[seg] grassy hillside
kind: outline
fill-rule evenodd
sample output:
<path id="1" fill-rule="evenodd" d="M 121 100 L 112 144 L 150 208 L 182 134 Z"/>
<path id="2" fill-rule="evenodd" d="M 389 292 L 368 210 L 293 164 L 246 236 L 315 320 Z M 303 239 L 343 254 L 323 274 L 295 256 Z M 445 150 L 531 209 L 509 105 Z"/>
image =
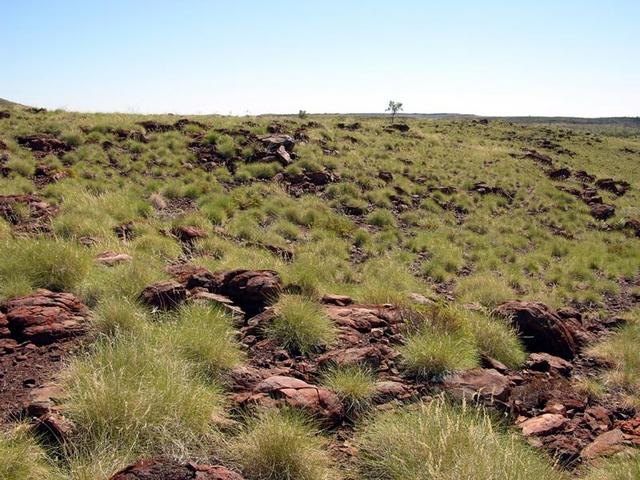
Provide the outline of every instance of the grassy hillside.
<path id="1" fill-rule="evenodd" d="M 640 321 L 640 187 L 640 138 L 633 127 L 622 136 L 608 127 L 596 130 L 563 125 L 453 119 L 402 119 L 403 125 L 391 125 L 387 118 L 311 117 L 192 117 L 14 111 L 0 122 L 0 195 L 36 195 L 0 210 L 0 303 L 42 288 L 72 293 L 91 310 L 91 346 L 71 357 L 57 379 L 65 388 L 64 412 L 77 425 L 73 441 L 62 448 L 39 444 L 7 423 L 0 444 L 2 458 L 17 458 L 15 470 L 0 470 L 0 478 L 105 478 L 136 458 L 159 453 L 223 463 L 250 479 L 316 479 L 339 478 L 406 479 L 500 478 L 531 479 L 592 475 L 588 468 L 561 469 L 543 451 L 531 449 L 514 431 L 480 409 L 430 401 L 432 387 L 451 372 L 477 367 L 488 355 L 516 371 L 527 355 L 515 331 L 490 313 L 506 300 L 537 300 L 555 308 L 572 307 L 595 318 Z M 237 339 L 248 327 L 220 309 L 187 305 L 165 313 L 140 303 L 140 292 L 154 282 L 171 278 L 167 266 L 192 264 L 216 272 L 239 269 L 276 271 L 288 288 L 275 304 L 278 317 L 259 333 L 279 347 L 273 355 L 312 363 L 341 337 L 320 299 L 327 294 L 348 295 L 361 304 L 392 304 L 429 321 L 413 332 L 409 313 L 396 376 L 408 376 L 419 395 L 410 400 L 373 408 L 377 367 L 310 369 L 313 381 L 335 393 L 349 413 L 341 427 L 327 429 L 290 409 L 237 415 L 227 374 L 243 365 L 257 365 L 253 348 Z M 630 417 L 640 403 L 636 354 L 624 334 L 592 347 L 611 362 L 607 375 L 589 374 L 590 387 L 625 400 Z M 95 260 L 107 251 L 131 257 L 110 268 Z M 291 135 L 282 144 L 266 135 Z M 416 294 L 436 307 L 416 304 Z M 616 467 L 599 466 L 601 472 L 621 470 Z"/>

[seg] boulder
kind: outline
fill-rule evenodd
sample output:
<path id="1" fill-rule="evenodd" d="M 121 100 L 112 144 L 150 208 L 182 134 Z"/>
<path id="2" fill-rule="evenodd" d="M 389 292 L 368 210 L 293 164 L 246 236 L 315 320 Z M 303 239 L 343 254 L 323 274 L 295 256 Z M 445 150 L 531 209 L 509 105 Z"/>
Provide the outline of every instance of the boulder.
<path id="1" fill-rule="evenodd" d="M 277 272 L 270 270 L 234 270 L 221 273 L 221 281 L 218 288 L 218 292 L 230 298 L 236 304 L 246 312 L 251 313 L 259 312 L 268 304 L 276 301 L 283 288 L 283 284 Z"/>
<path id="2" fill-rule="evenodd" d="M 494 310 L 495 314 L 509 318 L 518 331 L 526 347 L 532 352 L 544 352 L 567 359 L 572 359 L 579 349 L 572 332 L 567 326 L 566 322 L 559 317 L 554 309 L 540 302 L 520 301 L 509 301 L 499 306 Z"/>
<path id="3" fill-rule="evenodd" d="M 610 455 L 631 449 L 632 447 L 640 445 L 640 438 L 626 434 L 618 428 L 602 433 L 596 437 L 593 441 L 582 450 L 581 457 L 586 460 L 591 460 L 598 457 Z"/>
<path id="4" fill-rule="evenodd" d="M 615 206 L 608 204 L 600 203 L 602 204 L 595 204 L 591 205 L 590 214 L 595 218 L 599 220 L 605 220 L 615 215 Z"/>
<path id="5" fill-rule="evenodd" d="M 561 414 L 545 413 L 544 414 L 528 419 L 523 422 L 519 425 L 522 430 L 523 435 L 527 437 L 532 435 L 543 436 L 556 432 L 564 427 L 570 421 Z"/>
<path id="6" fill-rule="evenodd" d="M 444 380 L 444 389 L 455 398 L 460 399 L 477 400 L 481 399 L 490 401 L 497 400 L 504 402 L 508 399 L 510 387 L 510 381 L 506 376 L 494 369 L 476 368 L 460 372 Z"/>
<path id="7" fill-rule="evenodd" d="M 188 462 L 184 463 L 164 457 L 158 457 L 139 461 L 121 470 L 113 475 L 109 480 L 243 480 L 243 477 L 225 467 L 217 465 L 200 465 Z"/>
<path id="8" fill-rule="evenodd" d="M 80 335 L 87 331 L 87 320 L 89 316 L 89 310 L 78 298 L 69 293 L 60 293 L 42 289 L 31 295 L 15 298 L 0 305 L 0 311 L 4 314 L 6 321 L 6 326 L 15 340 L 22 341 L 29 341 L 37 345 L 46 345 L 59 340 Z"/>
<path id="9" fill-rule="evenodd" d="M 283 403 L 289 406 L 303 409 L 316 416 L 325 420 L 329 423 L 335 425 L 339 423 L 343 414 L 343 407 L 337 396 L 329 390 L 311 385 L 302 380 L 288 376 L 274 375 L 258 383 L 251 394 L 238 397 L 242 403 L 254 403 L 268 405 Z"/>
<path id="10" fill-rule="evenodd" d="M 188 293 L 185 287 L 176 281 L 169 280 L 167 281 L 161 281 L 151 284 L 143 290 L 140 296 L 140 300 L 147 305 L 163 310 L 167 310 L 175 307 L 181 304 L 187 298 Z"/>
<path id="11" fill-rule="evenodd" d="M 568 360 L 545 353 L 531 353 L 525 365 L 529 369 L 546 372 L 555 371 L 564 375 L 568 375 L 574 367 Z"/>

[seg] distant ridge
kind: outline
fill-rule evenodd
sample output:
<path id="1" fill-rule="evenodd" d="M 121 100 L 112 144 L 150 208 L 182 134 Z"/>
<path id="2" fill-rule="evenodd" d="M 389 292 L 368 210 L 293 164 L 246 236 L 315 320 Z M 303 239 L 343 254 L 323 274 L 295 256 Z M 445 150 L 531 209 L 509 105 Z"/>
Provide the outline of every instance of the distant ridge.
<path id="1" fill-rule="evenodd" d="M 0 107 L 3 108 L 26 107 L 24 105 L 14 102 L 1 98 L 0 99 Z"/>

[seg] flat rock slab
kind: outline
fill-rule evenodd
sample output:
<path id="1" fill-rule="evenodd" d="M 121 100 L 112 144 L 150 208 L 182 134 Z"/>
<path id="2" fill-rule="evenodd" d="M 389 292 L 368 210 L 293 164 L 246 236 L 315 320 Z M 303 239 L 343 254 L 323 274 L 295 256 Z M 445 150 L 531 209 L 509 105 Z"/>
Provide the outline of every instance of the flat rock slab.
<path id="1" fill-rule="evenodd" d="M 110 480 L 243 480 L 242 476 L 222 466 L 216 465 L 201 465 L 189 462 L 185 463 L 162 457 L 142 460 L 127 467 L 113 475 Z"/>

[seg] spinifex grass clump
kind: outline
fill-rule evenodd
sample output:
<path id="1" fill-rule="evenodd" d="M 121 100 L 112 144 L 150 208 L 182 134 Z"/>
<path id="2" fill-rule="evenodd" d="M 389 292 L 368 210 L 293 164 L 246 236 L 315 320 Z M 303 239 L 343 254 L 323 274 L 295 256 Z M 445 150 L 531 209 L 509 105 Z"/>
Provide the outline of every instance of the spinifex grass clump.
<path id="1" fill-rule="evenodd" d="M 332 470 L 332 462 L 327 452 L 325 440 L 319 435 L 316 426 L 298 412 L 291 410 L 272 410 L 261 414 L 256 418 L 250 419 L 244 431 L 230 443 L 228 450 L 231 457 L 247 478 L 258 480 L 330 480 L 338 478 Z"/>
<path id="2" fill-rule="evenodd" d="M 79 246 L 57 240 L 41 238 L 33 239 L 25 238 L 18 241 L 7 241 L 0 245 L 0 297 L 8 298 L 12 296 L 28 294 L 33 290 L 39 288 L 44 288 L 56 291 L 72 291 L 83 281 L 91 266 L 92 260 L 89 254 Z"/>
<path id="3" fill-rule="evenodd" d="M 349 413 L 357 415 L 366 409 L 371 403 L 376 393 L 376 378 L 373 372 L 368 368 L 358 365 L 346 365 L 339 367 L 332 367 L 325 372 L 323 378 L 323 385 L 338 395 L 338 396 L 346 406 Z"/>
<path id="4" fill-rule="evenodd" d="M 421 378 L 436 377 L 448 372 L 473 368 L 479 365 L 479 355 L 472 338 L 462 332 L 446 332 L 433 330 L 431 331 L 423 331 L 408 338 L 406 344 L 400 348 L 406 370 L 411 374 Z"/>
<path id="5" fill-rule="evenodd" d="M 277 316 L 267 328 L 268 335 L 280 342 L 283 347 L 296 352 L 307 353 L 317 346 L 330 344 L 335 338 L 335 327 L 318 303 L 307 297 L 300 295 L 283 295 L 276 304 Z"/>
<path id="6" fill-rule="evenodd" d="M 219 309 L 209 305 L 188 304 L 184 306 L 178 311 L 175 323 L 166 327 L 165 333 L 169 341 L 173 343 L 178 351 L 209 376 L 215 377 L 242 362 L 244 355 L 235 339 L 230 316 Z"/>
<path id="7" fill-rule="evenodd" d="M 64 476 L 55 468 L 52 460 L 48 458 L 45 452 L 36 442 L 33 437 L 29 436 L 26 432 L 28 427 L 22 425 L 17 427 L 16 431 L 12 433 L 0 433 L 0 479 L 5 480 L 63 480 Z"/>
<path id="8" fill-rule="evenodd" d="M 626 403 L 633 408 L 640 408 L 640 351 L 637 347 L 640 343 L 640 321 L 634 320 L 622 327 L 610 337 L 602 342 L 591 347 L 589 353 L 612 363 L 612 368 L 603 373 L 603 379 L 604 385 L 622 391 Z"/>
<path id="9" fill-rule="evenodd" d="M 442 400 L 436 400 L 428 404 L 418 404 L 415 409 L 406 407 L 400 410 L 380 414 L 362 425 L 356 436 L 356 444 L 359 449 L 358 462 L 360 478 L 374 480 L 449 480 L 472 479 L 495 480 L 558 480 L 567 478 L 563 474 L 555 470 L 545 458 L 537 454 L 516 435 L 505 432 L 493 425 L 491 420 L 483 411 L 468 407 L 453 406 Z"/>
<path id="10" fill-rule="evenodd" d="M 63 385 L 66 393 L 65 412 L 78 426 L 77 449 L 89 453 L 102 449 L 107 445 L 131 455 L 148 455 L 156 453 L 179 454 L 198 450 L 211 441 L 214 431 L 211 424 L 212 415 L 220 413 L 222 401 L 218 390 L 199 377 L 192 365 L 175 354 L 166 344 L 147 334 L 134 336 L 120 336 L 99 342 L 88 354 L 75 359 L 65 373 Z"/>

